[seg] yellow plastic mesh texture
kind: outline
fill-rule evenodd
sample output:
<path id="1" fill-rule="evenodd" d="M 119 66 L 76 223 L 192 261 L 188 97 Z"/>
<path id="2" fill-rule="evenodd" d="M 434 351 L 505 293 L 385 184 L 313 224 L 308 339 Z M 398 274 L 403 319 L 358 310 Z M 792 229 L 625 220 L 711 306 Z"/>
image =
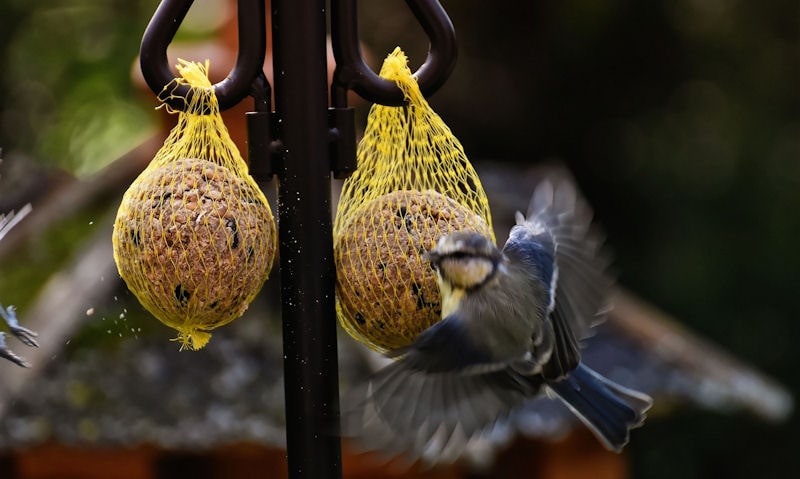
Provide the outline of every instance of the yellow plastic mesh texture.
<path id="1" fill-rule="evenodd" d="M 334 224 L 334 255 L 337 272 L 337 312 L 341 324 L 350 335 L 375 350 L 384 352 L 408 345 L 423 331 L 441 319 L 441 299 L 434 271 L 422 255 L 433 247 L 441 236 L 454 231 L 467 229 L 477 231 L 494 239 L 488 203 L 484 190 L 459 141 L 426 101 L 408 67 L 405 54 L 398 48 L 387 57 L 380 73 L 382 77 L 395 81 L 404 93 L 408 104 L 400 107 L 374 105 L 368 117 L 366 129 L 357 151 L 358 169 L 344 184 Z"/>
<path id="2" fill-rule="evenodd" d="M 178 122 L 150 164 L 131 185 L 124 195 L 114 224 L 113 239 L 114 256 L 120 275 L 145 308 L 163 323 L 177 330 L 181 348 L 200 349 L 209 341 L 211 330 L 241 316 L 262 286 L 271 269 L 277 248 L 277 231 L 274 218 L 264 195 L 248 172 L 247 166 L 223 124 L 214 90 L 207 76 L 208 64 L 191 63 L 180 60 L 178 67 L 181 76 L 168 85 L 162 95 L 169 95 L 179 85 L 190 85 L 186 112 L 178 112 Z"/>

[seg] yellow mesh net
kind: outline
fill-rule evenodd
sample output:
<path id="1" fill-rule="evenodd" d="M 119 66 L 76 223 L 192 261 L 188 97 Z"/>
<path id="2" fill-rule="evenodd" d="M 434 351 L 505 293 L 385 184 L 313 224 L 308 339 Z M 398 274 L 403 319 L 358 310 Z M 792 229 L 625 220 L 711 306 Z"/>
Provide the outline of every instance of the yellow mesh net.
<path id="1" fill-rule="evenodd" d="M 378 351 L 384 352 L 410 344 L 417 335 L 441 319 L 441 299 L 434 272 L 422 255 L 433 247 L 441 236 L 454 231 L 467 229 L 477 231 L 494 239 L 488 203 L 484 190 L 459 141 L 426 101 L 408 67 L 406 55 L 398 48 L 385 59 L 380 75 L 394 81 L 403 92 L 408 103 L 400 107 L 374 105 L 369 113 L 366 129 L 357 151 L 358 169 L 344 184 L 334 224 L 334 255 L 337 271 L 337 312 L 341 324 L 351 336 Z"/>
<path id="2" fill-rule="evenodd" d="M 180 84 L 190 86 L 186 112 L 178 112 L 178 122 L 149 165 L 131 185 L 124 195 L 114 224 L 113 239 L 114 256 L 120 275 L 143 306 L 162 322 L 178 331 L 182 349 L 200 349 L 209 341 L 211 330 L 241 316 L 263 284 L 271 269 L 277 246 L 277 232 L 274 218 L 264 195 L 248 172 L 248 167 L 230 137 L 220 115 L 218 103 L 207 75 L 209 65 L 179 60 L 178 69 L 181 75 L 167 86 L 161 96 L 169 97 Z"/>

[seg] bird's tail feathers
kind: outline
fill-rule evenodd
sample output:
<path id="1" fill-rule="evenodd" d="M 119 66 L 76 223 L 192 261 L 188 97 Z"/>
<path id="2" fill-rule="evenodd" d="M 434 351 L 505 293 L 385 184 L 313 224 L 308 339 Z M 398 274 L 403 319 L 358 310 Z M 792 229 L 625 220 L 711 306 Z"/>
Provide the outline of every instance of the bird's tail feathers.
<path id="1" fill-rule="evenodd" d="M 548 382 L 547 386 L 597 437 L 608 449 L 619 452 L 628 443 L 630 430 L 643 424 L 646 417 L 646 411 L 652 406 L 652 399 L 645 394 L 622 386 L 602 376 L 584 365 L 580 365 L 563 380 Z"/>

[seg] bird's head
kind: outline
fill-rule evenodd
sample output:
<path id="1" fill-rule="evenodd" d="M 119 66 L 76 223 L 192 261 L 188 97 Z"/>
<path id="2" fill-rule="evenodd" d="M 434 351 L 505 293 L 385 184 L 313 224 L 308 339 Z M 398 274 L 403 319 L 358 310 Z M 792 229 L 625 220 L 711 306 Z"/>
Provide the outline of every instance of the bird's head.
<path id="1" fill-rule="evenodd" d="M 425 255 L 426 258 L 437 272 L 440 283 L 455 289 L 471 290 L 484 285 L 494 277 L 502 259 L 502 254 L 489 238 L 474 232 L 455 232 L 441 238 L 435 247 Z"/>

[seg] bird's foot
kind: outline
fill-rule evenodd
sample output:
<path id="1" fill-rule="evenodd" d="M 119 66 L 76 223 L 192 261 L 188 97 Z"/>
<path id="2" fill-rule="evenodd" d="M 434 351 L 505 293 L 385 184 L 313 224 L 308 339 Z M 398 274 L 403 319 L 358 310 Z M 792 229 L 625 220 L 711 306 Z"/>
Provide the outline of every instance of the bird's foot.
<path id="1" fill-rule="evenodd" d="M 10 333 L 12 334 L 24 344 L 30 347 L 40 347 L 36 339 L 38 337 L 38 333 L 21 326 L 10 327 Z"/>
<path id="2" fill-rule="evenodd" d="M 9 349 L 7 347 L 5 343 L 5 334 L 0 332 L 0 358 L 4 358 L 9 360 L 22 367 L 30 367 L 30 364 L 26 360 Z"/>

